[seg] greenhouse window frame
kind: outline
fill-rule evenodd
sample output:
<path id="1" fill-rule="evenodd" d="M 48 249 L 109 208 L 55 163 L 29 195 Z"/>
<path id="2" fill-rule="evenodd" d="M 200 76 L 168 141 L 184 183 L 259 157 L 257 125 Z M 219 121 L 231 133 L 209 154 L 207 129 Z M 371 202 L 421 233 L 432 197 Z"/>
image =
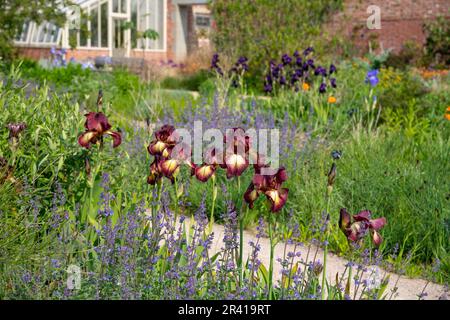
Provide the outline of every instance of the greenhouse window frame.
<path id="1" fill-rule="evenodd" d="M 91 38 L 88 36 L 86 45 L 80 46 L 80 31 L 77 32 L 77 45 L 75 50 L 88 50 L 109 51 L 109 55 L 113 55 L 114 46 L 113 35 L 113 27 L 114 19 L 121 19 L 128 22 L 132 21 L 131 6 L 131 1 L 127 0 L 127 13 L 113 13 L 112 0 L 87 0 L 78 4 L 81 10 L 87 14 L 87 27 L 90 34 L 91 30 L 91 20 L 90 15 L 92 8 L 97 8 L 98 12 L 97 24 L 98 26 L 98 46 L 93 47 L 91 44 Z M 30 22 L 25 39 L 24 41 L 14 40 L 15 45 L 19 47 L 42 48 L 49 48 L 59 46 L 63 48 L 70 49 L 69 42 L 69 25 L 68 21 L 64 26 L 58 27 L 58 33 L 54 42 L 36 41 L 32 39 L 38 39 L 44 31 L 44 41 L 47 36 L 45 31 L 45 26 L 52 26 L 51 22 L 46 21 L 38 25 L 34 22 Z M 132 48 L 131 39 L 131 29 L 125 30 L 124 36 L 126 44 L 126 56 L 130 56 L 132 51 L 135 52 L 166 53 L 168 48 L 167 42 L 168 40 L 168 0 L 161 0 L 163 8 L 162 13 L 162 17 L 158 14 L 156 20 L 155 25 L 160 23 L 161 18 L 162 18 L 162 29 L 154 29 L 161 35 L 162 31 L 162 39 L 161 48 L 148 48 L 149 43 L 146 43 L 146 48 Z M 107 35 L 107 39 L 108 46 L 102 46 L 101 23 L 101 6 L 106 3 L 108 4 L 107 16 L 107 24 L 108 28 Z M 146 25 L 149 26 L 150 22 L 150 18 L 146 16 Z M 148 11 L 150 2 L 146 0 L 146 11 Z"/>

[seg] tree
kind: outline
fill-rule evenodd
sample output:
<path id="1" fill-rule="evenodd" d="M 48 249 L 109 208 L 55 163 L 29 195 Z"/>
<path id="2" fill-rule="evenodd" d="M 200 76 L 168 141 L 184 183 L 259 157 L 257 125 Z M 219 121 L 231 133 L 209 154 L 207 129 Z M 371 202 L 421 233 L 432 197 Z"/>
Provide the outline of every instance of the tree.
<path id="1" fill-rule="evenodd" d="M 22 32 L 23 24 L 28 21 L 39 23 L 46 21 L 50 22 L 58 26 L 62 26 L 66 20 L 66 16 L 62 9 L 63 9 L 61 0 L 2 0 L 0 3 L 0 56 L 4 59 L 11 59 L 15 53 L 13 42 L 15 37 Z M 67 5 L 71 3 L 67 2 L 63 3 Z"/>

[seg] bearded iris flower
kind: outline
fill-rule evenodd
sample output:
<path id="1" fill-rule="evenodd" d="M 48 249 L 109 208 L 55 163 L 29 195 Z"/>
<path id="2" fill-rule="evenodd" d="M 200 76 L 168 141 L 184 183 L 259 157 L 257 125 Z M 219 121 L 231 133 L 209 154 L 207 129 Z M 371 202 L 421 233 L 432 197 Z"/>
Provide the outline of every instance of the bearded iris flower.
<path id="1" fill-rule="evenodd" d="M 9 123 L 6 127 L 8 128 L 9 132 L 9 139 L 18 138 L 20 133 L 27 127 L 25 123 Z"/>
<path id="2" fill-rule="evenodd" d="M 163 125 L 161 129 L 155 132 L 155 140 L 152 141 L 148 147 L 148 151 L 151 155 L 156 156 L 163 156 L 164 158 L 168 158 L 172 149 L 174 148 L 177 142 L 178 138 L 174 133 L 176 129 L 170 125 Z"/>
<path id="3" fill-rule="evenodd" d="M 283 182 L 287 180 L 287 174 L 285 168 L 281 166 L 275 174 L 271 175 L 265 175 L 257 174 L 253 177 L 252 181 L 244 195 L 244 200 L 249 204 L 249 208 L 253 208 L 255 202 L 260 195 L 264 194 L 271 204 L 271 211 L 276 212 L 280 211 L 287 201 L 289 189 L 282 187 Z"/>
<path id="4" fill-rule="evenodd" d="M 353 223 L 352 218 L 345 208 L 340 210 L 340 215 L 339 226 L 341 230 L 346 236 L 349 241 L 356 242 L 360 241 L 370 231 L 372 238 L 373 242 L 377 247 L 382 243 L 382 238 L 378 231 L 385 226 L 387 222 L 385 218 L 383 217 L 375 219 L 371 219 L 371 211 L 367 210 L 361 211 L 357 215 L 353 215 Z"/>
<path id="5" fill-rule="evenodd" d="M 379 83 L 379 77 L 378 79 L 379 70 L 375 69 L 376 70 L 372 70 L 368 71 L 366 77 L 365 81 L 366 83 L 370 83 L 371 86 L 374 87 Z"/>
<path id="6" fill-rule="evenodd" d="M 121 143 L 121 134 L 118 132 L 114 132 L 110 130 L 112 127 L 109 123 L 107 118 L 104 114 L 100 112 L 96 113 L 95 112 L 91 112 L 85 115 L 86 119 L 85 125 L 86 131 L 78 137 L 78 143 L 83 147 L 89 149 L 91 144 L 95 144 L 100 141 L 102 141 L 102 139 L 105 134 L 110 135 L 113 139 L 113 146 L 114 148 L 118 147 Z"/>
<path id="7" fill-rule="evenodd" d="M 191 176 L 195 175 L 198 180 L 202 182 L 207 182 L 215 173 L 216 169 L 221 162 L 219 158 L 224 156 L 213 148 L 206 152 L 205 159 L 206 160 L 203 164 L 199 165 L 191 163 L 187 163 L 191 168 Z"/>
<path id="8" fill-rule="evenodd" d="M 330 84 L 332 88 L 336 88 L 337 86 L 336 82 L 336 78 L 330 78 Z"/>
<path id="9" fill-rule="evenodd" d="M 239 176 L 246 170 L 249 165 L 247 154 L 250 149 L 250 141 L 249 137 L 245 136 L 244 130 L 241 128 L 232 128 L 224 137 L 224 142 L 226 145 L 226 151 L 221 155 L 217 155 L 218 158 L 224 160 L 219 163 L 222 168 L 227 170 L 226 174 L 228 179 Z"/>
<path id="10" fill-rule="evenodd" d="M 165 125 L 155 132 L 155 139 L 150 144 L 147 149 L 149 153 L 155 157 L 153 162 L 150 166 L 150 173 L 147 180 L 149 184 L 153 185 L 157 183 L 165 176 L 173 183 L 175 182 L 175 175 L 178 173 L 180 165 L 184 162 L 190 164 L 190 157 L 191 151 L 187 146 L 179 144 L 179 136 L 173 126 L 169 125 Z"/>
<path id="11" fill-rule="evenodd" d="M 194 164 L 193 163 L 191 170 L 191 175 L 193 176 L 195 175 L 198 180 L 202 182 L 206 182 L 214 175 L 216 168 L 214 165 L 208 164 L 204 164 L 199 166 Z"/>
<path id="12" fill-rule="evenodd" d="M 330 75 L 336 72 L 337 70 L 336 66 L 333 64 L 331 64 L 329 69 L 329 73 Z"/>

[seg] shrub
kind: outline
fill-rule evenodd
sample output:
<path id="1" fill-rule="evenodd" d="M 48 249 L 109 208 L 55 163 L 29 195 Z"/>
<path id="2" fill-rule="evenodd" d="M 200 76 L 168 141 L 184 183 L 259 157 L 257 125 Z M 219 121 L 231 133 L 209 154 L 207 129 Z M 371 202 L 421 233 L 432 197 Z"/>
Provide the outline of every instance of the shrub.
<path id="1" fill-rule="evenodd" d="M 305 48 L 312 45 L 318 49 L 326 45 L 318 40 L 322 25 L 330 14 L 341 8 L 343 1 L 331 1 L 283 0 L 279 1 L 265 0 L 252 1 L 226 0 L 220 0 L 212 2 L 212 10 L 217 26 L 213 36 L 213 40 L 216 47 L 220 52 L 231 57 L 246 56 L 250 61 L 250 69 L 253 76 L 260 77 L 270 59 L 278 57 L 287 52 L 292 52 L 299 48 Z"/>
<path id="2" fill-rule="evenodd" d="M 423 28 L 427 36 L 425 48 L 426 52 L 424 59 L 426 64 L 441 68 L 445 67 L 450 65 L 450 26 L 449 19 L 441 16 L 434 20 L 428 22 L 424 24 Z"/>

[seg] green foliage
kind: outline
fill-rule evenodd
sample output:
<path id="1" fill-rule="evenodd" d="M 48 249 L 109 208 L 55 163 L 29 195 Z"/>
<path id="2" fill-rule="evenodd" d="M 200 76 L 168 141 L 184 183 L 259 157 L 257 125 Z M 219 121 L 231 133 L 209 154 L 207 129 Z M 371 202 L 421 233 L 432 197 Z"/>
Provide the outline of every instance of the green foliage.
<path id="1" fill-rule="evenodd" d="M 424 24 L 423 28 L 427 36 L 425 48 L 426 52 L 424 59 L 427 65 L 431 65 L 442 68 L 450 65 L 450 26 L 448 18 L 441 16 Z"/>
<path id="2" fill-rule="evenodd" d="M 193 91 L 199 91 L 204 82 L 210 78 L 210 73 L 205 70 L 201 70 L 191 75 L 174 77 L 167 77 L 161 81 L 161 87 L 168 89 L 183 89 Z"/>
<path id="3" fill-rule="evenodd" d="M 14 179 L 2 184 L 0 175 L 0 288 L 8 288 L 12 282 L 14 289 L 0 289 L 0 297 L 33 297 L 56 298 L 66 276 L 64 268 L 75 261 L 87 272 L 107 274 L 136 287 L 142 294 L 141 298 L 161 298 L 166 294 L 163 288 L 174 288 L 173 282 L 162 276 L 167 268 L 167 249 L 164 245 L 156 251 L 159 259 L 151 273 L 137 272 L 135 278 L 126 280 L 116 264 L 102 266 L 95 248 L 101 247 L 107 240 L 95 230 L 108 227 L 108 221 L 98 213 L 104 209 L 102 203 L 102 173 L 111 172 L 109 190 L 115 197 L 110 202 L 113 224 L 129 216 L 142 204 L 148 210 L 141 213 L 143 217 L 154 208 L 156 189 L 147 185 L 145 179 L 150 161 L 146 148 L 151 137 L 144 120 L 155 122 L 169 113 L 174 113 L 174 121 L 191 117 L 196 109 L 205 104 L 205 111 L 214 106 L 217 84 L 211 79 L 191 80 L 206 96 L 199 99 L 182 90 L 160 90 L 157 85 L 142 83 L 138 77 L 120 69 L 111 73 L 80 70 L 75 67 L 46 69 L 30 61 L 23 61 L 19 74 L 14 64 L 11 73 L 3 75 L 5 81 L 0 90 L 0 155 L 14 167 Z M 273 118 L 274 126 L 282 128 L 284 119 L 293 120 L 297 126 L 288 142 L 293 144 L 282 164 L 287 167 L 289 196 L 285 211 L 278 215 L 279 229 L 288 235 L 290 225 L 298 223 L 300 230 L 299 240 L 324 239 L 317 226 L 325 207 L 330 213 L 329 250 L 347 256 L 352 254 L 346 238 L 337 227 L 339 208 L 346 207 L 353 213 L 369 208 L 376 217 L 385 216 L 389 222 L 382 232 L 384 240 L 379 250 L 387 260 L 398 266 L 411 262 L 406 271 L 410 275 L 432 274 L 435 281 L 444 282 L 450 280 L 449 173 L 450 126 L 442 116 L 449 100 L 448 78 L 438 82 L 424 82 L 405 71 L 381 68 L 379 84 L 373 88 L 364 81 L 368 66 L 355 60 L 338 65 L 337 103 L 330 105 L 313 90 L 301 94 L 290 92 L 271 97 L 242 98 L 233 91 L 227 98 L 227 106 L 251 117 L 253 109 L 266 110 Z M 104 150 L 84 150 L 77 143 L 77 138 L 83 129 L 83 112 L 95 110 L 95 97 L 100 86 L 104 89 L 104 110 L 115 130 L 123 132 L 123 144 L 117 150 L 109 147 L 110 140 L 106 137 Z M 182 203 L 181 213 L 188 215 L 195 213 L 205 196 L 206 209 L 209 214 L 213 202 L 212 179 L 206 183 L 195 183 L 188 170 L 183 170 L 177 178 L 180 182 L 192 179 L 192 183 L 179 185 L 181 192 L 165 182 L 163 187 L 168 190 L 164 203 L 174 210 Z M 219 222 L 231 198 L 239 209 L 242 203 L 242 192 L 252 180 L 252 172 L 248 169 L 238 181 L 226 179 L 224 172 L 219 169 L 216 176 L 216 186 L 227 185 L 229 196 L 222 196 L 219 188 L 214 214 Z M 138 264 L 150 259 L 147 239 L 142 235 L 149 234 L 146 222 L 140 221 L 131 260 Z M 343 157 L 337 162 L 337 176 L 329 206 L 325 195 L 332 150 L 342 150 Z M 367 108 L 377 95 L 383 122 L 368 129 L 368 121 L 357 121 L 355 114 L 366 120 Z M 18 149 L 11 148 L 5 125 L 11 122 L 24 122 L 28 125 L 21 135 Z M 246 227 L 252 227 L 260 216 L 266 217 L 265 203 L 261 198 L 244 218 Z M 121 298 L 120 287 L 112 281 L 100 290 L 105 297 Z M 95 278 L 89 278 L 77 298 L 89 298 L 95 295 Z M 268 283 L 268 273 L 264 266 L 258 270 L 258 292 L 264 297 L 263 289 Z M 20 279 L 26 271 L 42 275 L 42 283 L 35 279 L 33 289 Z M 64 264 L 60 274 L 50 273 L 50 259 L 56 257 Z M 437 257 L 442 261 L 441 271 L 433 273 L 430 265 Z M 391 262 L 389 254 L 397 242 L 400 246 L 400 254 Z M 115 249 L 123 248 L 127 233 L 120 233 Z M 54 217 L 64 217 L 64 222 L 55 230 L 52 226 Z M 35 89 L 21 78 L 35 80 L 40 86 Z M 90 159 L 91 175 L 85 173 L 85 159 Z M 178 256 L 174 261 L 185 267 L 186 259 Z M 337 289 L 332 287 L 334 298 L 343 298 Z M 211 298 L 206 290 L 198 293 L 198 297 Z M 316 275 L 312 288 L 320 284 Z M 280 290 L 274 290 L 274 297 L 280 297 Z M 179 286 L 184 288 L 186 282 L 179 282 Z M 198 279 L 205 280 L 203 272 Z"/>
<path id="4" fill-rule="evenodd" d="M 266 0 L 247 1 L 229 0 L 212 1 L 212 10 L 217 26 L 217 30 L 213 35 L 213 39 L 218 51 L 230 57 L 246 56 L 250 61 L 250 72 L 255 76 L 260 76 L 271 59 L 280 57 L 283 53 L 291 53 L 298 49 L 306 48 L 312 44 L 319 51 L 324 48 L 325 44 L 320 42 L 321 27 L 330 14 L 341 8 L 343 1 L 325 0 L 316 1 L 298 0 L 282 0 L 278 1 Z"/>
<path id="5" fill-rule="evenodd" d="M 45 0 L 27 1 L 25 2 L 21 0 L 8 0 L 0 2 L 0 56 L 4 59 L 9 59 L 13 56 L 14 50 L 13 45 L 13 41 L 16 36 L 21 33 L 24 22 L 31 21 L 38 23 L 45 21 L 49 21 L 60 26 L 64 23 L 66 18 L 65 13 L 59 10 L 59 0 Z"/>

